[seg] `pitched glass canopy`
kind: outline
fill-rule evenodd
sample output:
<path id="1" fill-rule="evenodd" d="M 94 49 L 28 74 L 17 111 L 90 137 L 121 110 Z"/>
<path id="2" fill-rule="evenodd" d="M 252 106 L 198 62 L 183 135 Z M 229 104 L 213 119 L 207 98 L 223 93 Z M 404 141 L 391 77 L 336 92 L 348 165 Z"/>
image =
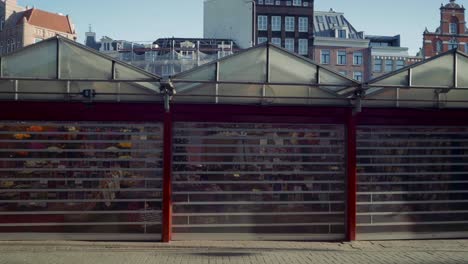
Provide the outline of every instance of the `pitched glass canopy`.
<path id="1" fill-rule="evenodd" d="M 175 102 L 237 104 L 274 104 L 349 106 L 350 102 L 348 97 L 338 94 L 340 90 L 360 87 L 359 83 L 327 68 L 323 67 L 308 59 L 271 44 L 266 43 L 201 66 L 174 76 L 172 80 L 178 93 L 174 98 Z"/>
<path id="2" fill-rule="evenodd" d="M 372 80 L 368 83 L 365 96 L 363 102 L 363 106 L 374 107 L 437 108 L 468 108 L 468 55 L 455 49 L 440 55 L 416 64 L 407 67 Z"/>
<path id="3" fill-rule="evenodd" d="M 88 100 L 99 101 L 160 101 L 159 87 L 160 77 L 152 74 L 130 65 L 119 61 L 95 51 L 73 41 L 57 36 L 24 48 L 0 58 L 0 100 L 53 100 L 84 101 Z M 87 91 L 96 96 L 84 96 Z"/>

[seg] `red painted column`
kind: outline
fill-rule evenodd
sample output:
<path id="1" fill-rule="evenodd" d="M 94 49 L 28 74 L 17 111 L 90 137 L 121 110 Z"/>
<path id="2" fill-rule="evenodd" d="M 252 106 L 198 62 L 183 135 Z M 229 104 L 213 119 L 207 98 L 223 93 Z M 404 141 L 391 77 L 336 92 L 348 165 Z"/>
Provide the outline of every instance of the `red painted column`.
<path id="1" fill-rule="evenodd" d="M 173 133 L 172 135 L 173 126 L 172 113 L 169 111 L 164 114 L 164 122 L 163 145 L 164 143 L 163 152 L 163 203 L 162 208 L 163 212 L 162 227 L 162 242 L 167 243 L 171 241 L 172 237 L 172 159 Z"/>
<path id="2" fill-rule="evenodd" d="M 356 129 L 356 117 L 351 108 L 348 113 L 347 120 L 347 167 L 348 188 L 347 219 L 347 240 L 352 241 L 356 240 L 356 233 L 357 211 L 357 158 Z"/>

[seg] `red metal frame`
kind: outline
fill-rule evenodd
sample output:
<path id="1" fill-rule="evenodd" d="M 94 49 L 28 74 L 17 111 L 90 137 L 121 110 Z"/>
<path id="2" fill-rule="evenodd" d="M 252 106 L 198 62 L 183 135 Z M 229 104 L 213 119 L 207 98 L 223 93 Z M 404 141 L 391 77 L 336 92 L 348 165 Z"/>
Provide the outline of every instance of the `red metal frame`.
<path id="1" fill-rule="evenodd" d="M 182 104 L 175 104 L 172 108 L 175 122 L 228 122 L 263 123 L 291 123 L 306 124 L 310 123 L 321 124 L 345 124 L 346 120 L 346 115 L 348 108 L 328 107 L 315 107 L 293 106 L 258 106 L 236 105 L 224 105 L 202 104 L 198 105 Z"/>
<path id="2" fill-rule="evenodd" d="M 162 103 L 87 103 L 55 102 L 0 102 L 0 120 L 16 120 L 39 121 L 119 121 L 142 122 L 162 122 L 164 110 Z"/>
<path id="3" fill-rule="evenodd" d="M 356 124 L 356 118 L 352 110 L 348 110 L 346 126 L 347 130 L 347 170 L 348 188 L 347 219 L 347 232 L 346 236 L 348 241 L 352 241 L 356 240 L 357 209 L 357 163 Z"/>
<path id="4" fill-rule="evenodd" d="M 173 118 L 171 112 L 166 112 L 164 115 L 164 131 L 163 140 L 164 144 L 163 173 L 163 203 L 162 210 L 163 208 L 162 231 L 162 242 L 167 243 L 171 241 L 172 235 L 172 143 L 173 137 L 172 133 L 173 127 Z"/>

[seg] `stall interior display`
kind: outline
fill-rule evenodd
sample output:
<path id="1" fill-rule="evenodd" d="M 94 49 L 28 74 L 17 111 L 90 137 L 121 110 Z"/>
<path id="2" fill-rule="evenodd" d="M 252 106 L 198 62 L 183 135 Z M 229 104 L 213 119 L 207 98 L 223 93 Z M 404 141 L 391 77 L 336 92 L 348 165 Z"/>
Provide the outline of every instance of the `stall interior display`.
<path id="1" fill-rule="evenodd" d="M 296 237 L 316 239 L 343 239 L 345 231 L 345 210 L 346 196 L 344 127 L 339 125 L 266 124 L 206 123 L 176 123 L 174 130 L 173 183 L 173 225 L 174 239 L 207 238 L 225 239 L 242 238 L 242 235 L 271 235 L 282 236 L 292 239 Z"/>
<path id="2" fill-rule="evenodd" d="M 358 233 L 361 239 L 376 237 L 381 238 L 414 238 L 426 234 L 433 236 L 449 237 L 444 234 L 468 232 L 468 127 L 382 127 L 376 126 L 370 127 L 362 126 L 358 130 Z"/>
<path id="3" fill-rule="evenodd" d="M 96 234 L 92 239 L 102 239 L 101 234 L 154 234 L 156 241 L 161 231 L 162 167 L 162 124 L 144 124 L 76 122 L 15 122 L 5 121 L 0 123 L 0 233 L 23 233 Z"/>

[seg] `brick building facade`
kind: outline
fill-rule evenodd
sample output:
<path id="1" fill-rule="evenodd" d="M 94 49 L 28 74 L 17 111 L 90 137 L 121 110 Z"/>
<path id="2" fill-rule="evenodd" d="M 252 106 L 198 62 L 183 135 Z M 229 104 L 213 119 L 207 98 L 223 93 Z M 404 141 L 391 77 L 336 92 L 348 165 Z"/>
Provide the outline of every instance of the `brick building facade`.
<path id="1" fill-rule="evenodd" d="M 312 0 L 275 1 L 271 0 L 258 0 L 256 6 L 256 24 L 257 44 L 264 42 L 269 42 L 288 50 L 310 58 L 314 58 L 313 49 L 313 44 L 314 29 L 313 25 L 314 13 L 314 4 Z"/>
<path id="2" fill-rule="evenodd" d="M 430 32 L 426 29 L 424 33 L 423 54 L 425 58 L 429 58 L 458 47 L 461 51 L 468 52 L 468 29 L 466 28 L 465 13 L 465 8 L 457 3 L 456 0 L 450 0 L 450 3 L 441 6 L 440 11 L 441 16 L 440 25 L 435 32 Z"/>
<path id="3" fill-rule="evenodd" d="M 17 4 L 17 0 L 0 0 L 0 55 L 7 54 L 21 48 L 35 43 L 54 36 L 59 35 L 71 39 L 76 40 L 76 36 L 75 27 L 69 16 L 47 12 L 36 8 L 22 7 Z"/>

